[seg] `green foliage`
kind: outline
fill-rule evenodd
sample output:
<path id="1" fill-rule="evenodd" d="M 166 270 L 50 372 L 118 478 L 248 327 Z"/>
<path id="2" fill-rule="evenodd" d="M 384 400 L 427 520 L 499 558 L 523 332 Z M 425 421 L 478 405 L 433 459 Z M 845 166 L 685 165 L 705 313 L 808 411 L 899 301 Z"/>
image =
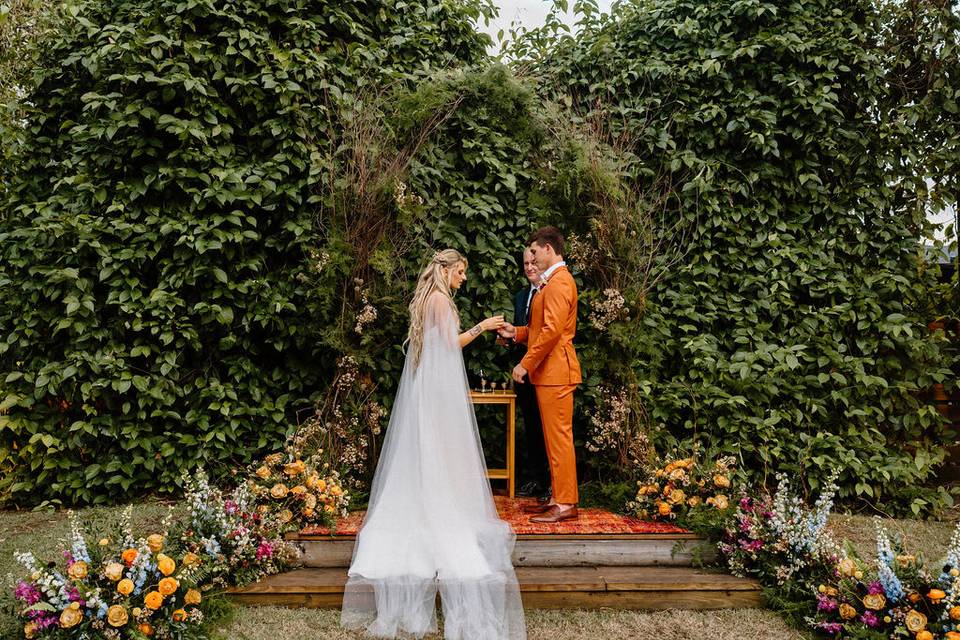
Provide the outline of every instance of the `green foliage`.
<path id="1" fill-rule="evenodd" d="M 435 69 L 480 59 L 487 39 L 474 31 L 471 20 L 491 10 L 485 1 L 382 3 L 293 0 L 162 1 L 153 3 L 113 0 L 72 4 L 54 36 L 45 46 L 35 83 L 30 86 L 19 144 L 1 171 L 4 202 L 0 215 L 0 408 L 0 492 L 21 503 L 55 495 L 69 502 L 105 502 L 118 493 L 175 489 L 181 470 L 204 462 L 214 469 L 247 461 L 257 452 L 281 442 L 296 410 L 320 391 L 334 361 L 317 334 L 323 329 L 304 284 L 296 276 L 306 264 L 327 140 L 321 133 L 356 88 L 384 81 L 408 82 Z"/>
<path id="2" fill-rule="evenodd" d="M 615 131 L 628 132 L 634 176 L 674 176 L 683 199 L 666 208 L 674 220 L 686 220 L 689 237 L 682 259 L 646 297 L 642 316 L 628 336 L 635 359 L 610 358 L 633 368 L 656 446 L 670 449 L 697 441 L 740 457 L 740 467 L 761 483 L 778 469 L 808 480 L 810 488 L 838 469 L 844 497 L 886 502 L 897 511 L 942 504 L 949 495 L 919 488 L 943 460 L 946 433 L 936 412 L 919 397 L 923 388 L 952 379 L 942 341 L 928 337 L 923 293 L 933 283 L 923 266 L 919 242 L 927 233 L 924 206 L 956 195 L 956 145 L 932 145 L 929 138 L 941 136 L 957 122 L 944 116 L 956 105 L 957 24 L 954 6 L 924 7 L 911 40 L 898 25 L 914 7 L 882 12 L 871 2 L 770 3 L 759 0 L 720 3 L 674 0 L 622 4 L 612 21 L 587 31 L 575 44 L 555 48 L 536 67 L 546 96 L 569 105 L 586 120 L 604 114 Z M 931 79 L 922 91 L 905 79 L 919 70 L 906 61 L 920 56 Z M 928 177 L 942 186 L 934 199 L 926 191 Z M 932 31 L 945 46 L 919 43 Z M 891 50 L 902 64 L 890 66 Z"/>

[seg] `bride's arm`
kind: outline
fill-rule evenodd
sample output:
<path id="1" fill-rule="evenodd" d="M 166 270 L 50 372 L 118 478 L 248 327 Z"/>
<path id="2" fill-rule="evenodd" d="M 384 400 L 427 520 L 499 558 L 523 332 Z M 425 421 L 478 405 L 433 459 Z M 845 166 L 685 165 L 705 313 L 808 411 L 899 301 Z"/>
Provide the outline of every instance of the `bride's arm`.
<path id="1" fill-rule="evenodd" d="M 494 316 L 485 320 L 459 335 L 459 344 L 461 349 L 468 345 L 482 333 L 486 331 L 499 329 L 503 324 L 503 316 Z"/>

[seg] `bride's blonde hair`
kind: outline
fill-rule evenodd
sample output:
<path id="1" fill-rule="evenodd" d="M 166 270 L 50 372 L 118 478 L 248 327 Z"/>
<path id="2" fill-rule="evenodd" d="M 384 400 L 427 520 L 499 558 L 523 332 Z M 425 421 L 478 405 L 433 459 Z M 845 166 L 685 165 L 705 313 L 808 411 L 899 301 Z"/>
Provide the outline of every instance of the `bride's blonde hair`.
<path id="1" fill-rule="evenodd" d="M 406 342 L 410 345 L 408 355 L 412 356 L 414 366 L 418 365 L 423 345 L 424 319 L 427 300 L 432 293 L 439 292 L 447 298 L 456 314 L 456 307 L 453 301 L 450 286 L 450 271 L 462 262 L 466 268 L 468 264 L 467 258 L 454 249 L 445 249 L 434 254 L 432 260 L 422 271 L 418 279 L 417 286 L 409 306 L 410 318 L 410 324 Z"/>

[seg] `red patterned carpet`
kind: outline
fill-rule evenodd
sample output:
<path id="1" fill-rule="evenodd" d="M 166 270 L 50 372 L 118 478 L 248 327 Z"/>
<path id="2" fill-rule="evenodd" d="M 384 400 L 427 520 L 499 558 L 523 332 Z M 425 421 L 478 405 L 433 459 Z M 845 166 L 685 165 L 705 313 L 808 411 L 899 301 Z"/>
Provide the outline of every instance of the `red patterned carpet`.
<path id="1" fill-rule="evenodd" d="M 593 508 L 579 510 L 579 519 L 572 521 L 566 521 L 555 524 L 539 524 L 529 522 L 530 516 L 522 512 L 523 505 L 534 503 L 534 498 L 520 498 L 510 499 L 504 496 L 494 496 L 500 517 L 512 525 L 517 535 L 538 535 L 542 534 L 559 535 L 612 534 L 684 534 L 689 532 L 671 524 L 640 520 L 615 514 L 605 510 Z M 302 530 L 300 535 L 328 535 L 351 536 L 356 534 L 362 522 L 364 512 L 354 512 L 339 521 L 335 533 L 326 528 L 310 528 Z"/>

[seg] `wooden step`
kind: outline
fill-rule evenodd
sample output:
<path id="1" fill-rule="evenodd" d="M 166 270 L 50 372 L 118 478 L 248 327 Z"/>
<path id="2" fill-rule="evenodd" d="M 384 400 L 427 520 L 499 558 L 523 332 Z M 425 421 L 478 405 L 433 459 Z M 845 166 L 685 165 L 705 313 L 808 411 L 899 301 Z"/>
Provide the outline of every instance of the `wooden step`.
<path id="1" fill-rule="evenodd" d="M 538 608 L 707 609 L 762 607 L 764 602 L 759 584 L 755 581 L 686 567 L 617 566 L 613 567 L 519 567 L 516 571 L 525 608 Z M 305 568 L 273 576 L 241 589 L 231 589 L 229 595 L 232 600 L 242 605 L 271 605 L 316 608 L 340 608 L 347 571 L 341 568 Z"/>

